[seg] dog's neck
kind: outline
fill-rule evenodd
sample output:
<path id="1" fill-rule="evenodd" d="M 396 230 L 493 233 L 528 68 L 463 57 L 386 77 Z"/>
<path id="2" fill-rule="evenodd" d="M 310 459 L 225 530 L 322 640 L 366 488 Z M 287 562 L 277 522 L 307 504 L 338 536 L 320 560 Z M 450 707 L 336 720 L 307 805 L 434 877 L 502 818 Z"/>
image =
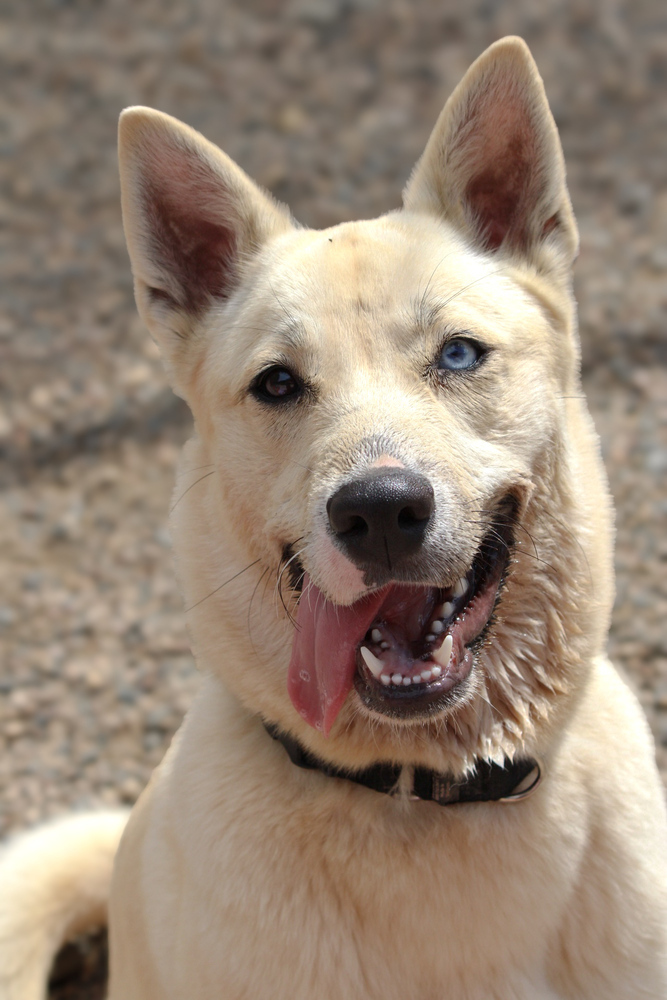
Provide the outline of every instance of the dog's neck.
<path id="1" fill-rule="evenodd" d="M 276 724 L 264 721 L 264 725 L 269 735 L 282 744 L 293 764 L 301 768 L 319 771 L 327 776 L 354 782 L 374 791 L 390 795 L 407 794 L 409 799 L 435 802 L 440 805 L 481 802 L 515 802 L 525 798 L 536 790 L 542 779 L 542 766 L 533 758 L 521 758 L 501 765 L 478 759 L 473 774 L 456 780 L 453 776 L 420 767 L 405 768 L 401 765 L 380 763 L 359 771 L 338 768 L 313 755 L 294 738 L 280 729 Z M 403 777 L 406 769 L 410 772 L 407 791 Z"/>

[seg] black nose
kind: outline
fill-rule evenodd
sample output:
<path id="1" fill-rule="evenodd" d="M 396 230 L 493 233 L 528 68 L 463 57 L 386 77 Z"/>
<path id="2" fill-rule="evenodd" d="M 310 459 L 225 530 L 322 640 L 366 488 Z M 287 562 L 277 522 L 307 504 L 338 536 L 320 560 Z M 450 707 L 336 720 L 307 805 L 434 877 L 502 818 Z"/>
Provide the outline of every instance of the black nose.
<path id="1" fill-rule="evenodd" d="M 330 525 L 338 542 L 347 554 L 357 565 L 365 567 L 373 564 L 392 569 L 420 549 L 435 506 L 434 494 L 430 482 L 422 475 L 393 467 L 383 467 L 369 471 L 364 477 L 343 485 L 328 501 L 327 509 Z"/>

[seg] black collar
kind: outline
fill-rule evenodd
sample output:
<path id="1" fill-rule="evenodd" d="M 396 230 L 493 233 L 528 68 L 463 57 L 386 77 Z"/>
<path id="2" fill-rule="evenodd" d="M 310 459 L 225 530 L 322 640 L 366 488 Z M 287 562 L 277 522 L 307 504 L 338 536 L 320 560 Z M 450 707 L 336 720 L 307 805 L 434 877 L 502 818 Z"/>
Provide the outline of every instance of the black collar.
<path id="1" fill-rule="evenodd" d="M 491 801 L 514 802 L 526 797 L 538 787 L 542 777 L 542 770 L 538 761 L 532 758 L 522 758 L 514 761 L 506 761 L 504 766 L 478 759 L 474 773 L 467 778 L 456 780 L 451 776 L 420 767 L 413 767 L 411 798 L 434 802 L 440 805 Z M 344 779 L 385 794 L 395 795 L 402 769 L 401 765 L 377 764 L 360 771 L 349 771 L 329 764 L 309 752 L 293 737 L 280 730 L 276 724 L 264 722 L 264 726 L 271 737 L 281 743 L 294 764 L 307 770 L 317 770 L 328 776 Z"/>

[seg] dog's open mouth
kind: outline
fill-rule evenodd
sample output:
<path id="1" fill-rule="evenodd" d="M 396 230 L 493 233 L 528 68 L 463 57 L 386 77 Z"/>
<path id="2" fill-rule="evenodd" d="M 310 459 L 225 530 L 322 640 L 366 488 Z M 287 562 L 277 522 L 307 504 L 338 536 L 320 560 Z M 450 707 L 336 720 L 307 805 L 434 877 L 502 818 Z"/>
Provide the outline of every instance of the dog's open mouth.
<path id="1" fill-rule="evenodd" d="M 516 506 L 508 502 L 483 541 L 467 573 L 448 586 L 439 587 L 394 583 L 366 595 L 350 606 L 334 605 L 304 575 L 287 685 L 293 704 L 308 724 L 328 734 L 352 686 L 368 709 L 395 719 L 410 720 L 438 713 L 452 703 L 472 670 L 475 650 L 481 645 L 495 607 L 511 549 Z"/>

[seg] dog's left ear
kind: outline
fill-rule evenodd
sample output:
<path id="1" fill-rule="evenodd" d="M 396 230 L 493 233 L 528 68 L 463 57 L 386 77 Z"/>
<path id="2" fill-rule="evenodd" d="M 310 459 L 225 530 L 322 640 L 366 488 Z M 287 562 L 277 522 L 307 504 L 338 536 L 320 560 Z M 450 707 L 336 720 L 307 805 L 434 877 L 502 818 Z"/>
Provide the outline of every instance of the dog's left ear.
<path id="1" fill-rule="evenodd" d="M 526 44 L 521 38 L 508 37 L 494 44 L 475 61 L 449 99 L 404 192 L 405 209 L 437 215 L 453 223 L 480 249 L 528 258 L 540 270 L 568 271 L 577 253 L 578 236 L 565 181 L 565 167 L 559 138 L 538 70 Z"/>

